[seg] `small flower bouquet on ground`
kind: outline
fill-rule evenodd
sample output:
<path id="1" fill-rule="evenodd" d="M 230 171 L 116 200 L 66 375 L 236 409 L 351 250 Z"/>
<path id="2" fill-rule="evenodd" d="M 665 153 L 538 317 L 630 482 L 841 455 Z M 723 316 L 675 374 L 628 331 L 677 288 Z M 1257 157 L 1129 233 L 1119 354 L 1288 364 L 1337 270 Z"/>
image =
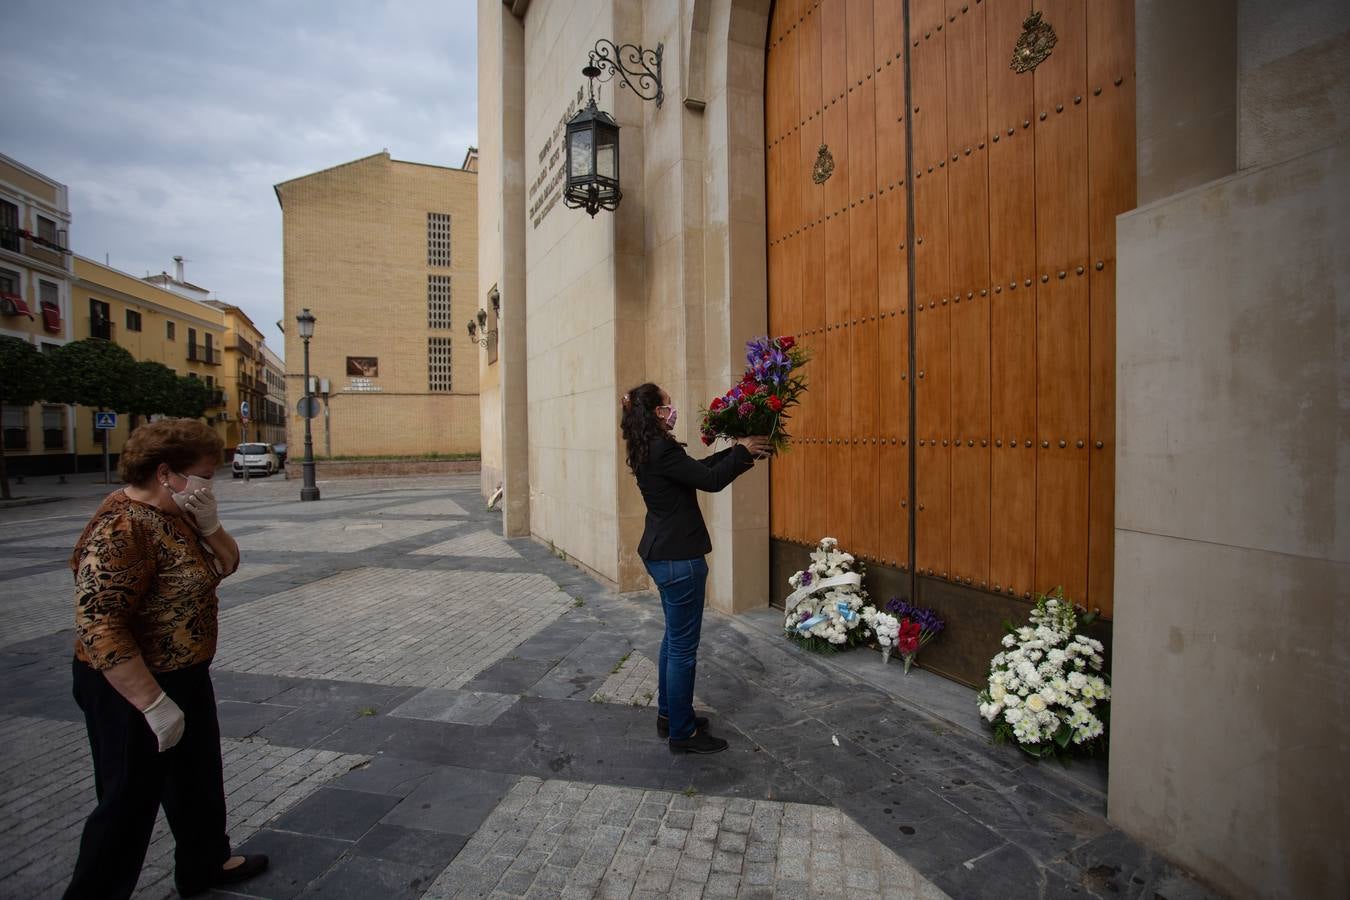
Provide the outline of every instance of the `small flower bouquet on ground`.
<path id="1" fill-rule="evenodd" d="M 896 640 L 896 646 L 903 660 L 904 672 L 907 673 L 919 651 L 943 631 L 946 623 L 931 609 L 915 605 L 899 598 L 891 598 L 886 605 L 886 610 L 898 623 L 898 636 Z"/>
<path id="2" fill-rule="evenodd" d="M 788 448 L 789 438 L 784 422 L 788 419 L 787 410 L 798 404 L 800 395 L 806 388 L 806 380 L 799 370 L 809 359 L 809 354 L 790 335 L 774 338 L 758 338 L 747 343 L 747 367 L 741 381 L 723 395 L 713 399 L 702 412 L 701 439 L 705 445 L 710 445 L 720 436 L 734 439 L 758 435 L 770 435 L 777 451 Z"/>
<path id="3" fill-rule="evenodd" d="M 873 636 L 868 619 L 876 615 L 876 609 L 867 603 L 867 595 L 861 586 L 863 568 L 851 554 L 839 550 L 837 540 L 825 536 L 811 554 L 809 567 L 789 577 L 789 584 L 794 590 L 785 603 L 785 631 L 787 636 L 810 650 L 828 652 L 865 643 Z"/>
<path id="4" fill-rule="evenodd" d="M 1050 594 L 1039 596 L 1028 626 L 1012 628 L 1002 640 L 1004 649 L 993 658 L 987 687 L 980 695 L 979 712 L 993 726 L 995 741 L 1013 740 L 1026 753 L 1039 758 L 1103 748 L 1109 716 L 1110 678 L 1104 671 L 1103 646 L 1099 641 L 1077 633 L 1078 617 L 1072 604 L 1065 598 L 1061 587 Z"/>

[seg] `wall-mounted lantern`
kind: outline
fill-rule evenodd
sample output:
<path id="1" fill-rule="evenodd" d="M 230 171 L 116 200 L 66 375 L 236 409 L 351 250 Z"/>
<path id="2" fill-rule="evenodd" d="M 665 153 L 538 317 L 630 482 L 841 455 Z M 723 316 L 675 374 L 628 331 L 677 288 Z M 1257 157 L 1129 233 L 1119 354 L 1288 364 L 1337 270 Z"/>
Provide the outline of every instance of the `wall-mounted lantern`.
<path id="1" fill-rule="evenodd" d="M 485 309 L 480 307 L 476 314 L 476 319 L 471 319 L 467 324 L 467 330 L 471 340 L 475 341 L 481 348 L 486 348 L 491 340 L 498 334 L 498 329 L 487 329 L 488 314 Z M 494 312 L 499 311 L 499 299 L 494 305 Z"/>
<path id="2" fill-rule="evenodd" d="M 600 39 L 590 53 L 590 61 L 581 72 L 590 82 L 588 103 L 567 122 L 564 200 L 566 207 L 584 209 L 592 218 L 600 209 L 615 210 L 622 199 L 619 175 L 619 126 L 612 116 L 598 108 L 594 96 L 594 82 L 598 78 L 604 83 L 619 74 L 622 86 L 632 89 L 643 100 L 654 100 L 660 107 L 664 97 L 661 79 L 663 45 L 659 44 L 654 51 L 633 44 L 617 45 L 606 39 Z"/>

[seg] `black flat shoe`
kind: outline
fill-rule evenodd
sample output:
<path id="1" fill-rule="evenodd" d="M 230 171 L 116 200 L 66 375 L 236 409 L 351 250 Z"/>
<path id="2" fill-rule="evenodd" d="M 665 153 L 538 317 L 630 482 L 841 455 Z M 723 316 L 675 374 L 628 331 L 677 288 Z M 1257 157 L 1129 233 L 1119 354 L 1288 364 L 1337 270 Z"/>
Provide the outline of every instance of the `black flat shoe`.
<path id="1" fill-rule="evenodd" d="M 175 884 L 180 897 L 192 897 L 205 893 L 213 887 L 235 884 L 248 880 L 260 874 L 268 868 L 269 859 L 265 854 L 244 855 L 244 861 L 239 865 L 230 869 L 221 869 L 212 876 L 206 884 L 190 885 Z"/>
<path id="2" fill-rule="evenodd" d="M 669 745 L 672 752 L 680 752 L 698 754 L 711 754 L 721 752 L 728 748 L 728 742 L 724 739 L 715 737 L 702 731 L 696 731 L 694 735 L 686 739 L 670 739 Z"/>
<path id="3" fill-rule="evenodd" d="M 239 883 L 250 879 L 260 874 L 268 868 L 269 862 L 268 856 L 264 854 L 254 854 L 244 856 L 244 862 L 234 868 L 221 870 L 212 880 L 212 886 L 218 886 Z"/>
<path id="4" fill-rule="evenodd" d="M 669 739 L 669 718 L 658 714 L 657 721 L 657 727 L 658 735 L 662 738 Z M 695 723 L 696 731 L 704 731 L 708 728 L 709 722 L 708 717 L 699 716 L 695 716 Z"/>

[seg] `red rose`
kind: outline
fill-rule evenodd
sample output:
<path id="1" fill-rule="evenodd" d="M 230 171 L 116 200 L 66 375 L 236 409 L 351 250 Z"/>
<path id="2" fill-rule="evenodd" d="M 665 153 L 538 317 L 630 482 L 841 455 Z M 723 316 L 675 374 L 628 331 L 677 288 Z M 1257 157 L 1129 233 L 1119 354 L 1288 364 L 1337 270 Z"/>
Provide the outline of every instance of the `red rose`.
<path id="1" fill-rule="evenodd" d="M 723 408 L 724 406 L 723 400 L 719 397 L 712 400 L 709 409 L 714 412 Z"/>
<path id="2" fill-rule="evenodd" d="M 907 655 L 917 653 L 919 649 L 922 628 L 920 624 L 905 617 L 899 624 L 899 631 L 897 643 L 897 648 L 902 654 Z"/>
<path id="3" fill-rule="evenodd" d="M 702 444 L 709 446 L 714 442 L 715 438 L 709 434 L 705 433 L 701 435 Z"/>
<path id="4" fill-rule="evenodd" d="M 777 341 L 782 350 L 786 351 L 795 346 L 795 338 L 791 336 L 783 336 L 777 339 Z"/>
<path id="5" fill-rule="evenodd" d="M 772 411 L 779 412 L 783 409 L 783 401 L 776 395 L 774 395 L 769 397 L 767 404 Z"/>

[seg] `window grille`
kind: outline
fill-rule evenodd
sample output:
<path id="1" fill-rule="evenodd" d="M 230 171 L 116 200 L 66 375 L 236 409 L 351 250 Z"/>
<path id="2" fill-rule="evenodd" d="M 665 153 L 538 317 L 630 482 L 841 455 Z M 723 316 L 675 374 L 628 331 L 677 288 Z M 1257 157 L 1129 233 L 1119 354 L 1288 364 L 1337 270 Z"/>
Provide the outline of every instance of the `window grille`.
<path id="1" fill-rule="evenodd" d="M 427 220 L 428 265 L 447 267 L 451 265 L 451 214 L 428 212 Z"/>
<path id="2" fill-rule="evenodd" d="M 451 349 L 453 339 L 446 337 L 428 337 L 428 358 L 429 392 L 450 392 L 452 388 Z"/>
<path id="3" fill-rule="evenodd" d="M 434 329 L 447 329 L 452 328 L 451 291 L 451 277 L 446 275 L 428 275 L 428 327 Z"/>

